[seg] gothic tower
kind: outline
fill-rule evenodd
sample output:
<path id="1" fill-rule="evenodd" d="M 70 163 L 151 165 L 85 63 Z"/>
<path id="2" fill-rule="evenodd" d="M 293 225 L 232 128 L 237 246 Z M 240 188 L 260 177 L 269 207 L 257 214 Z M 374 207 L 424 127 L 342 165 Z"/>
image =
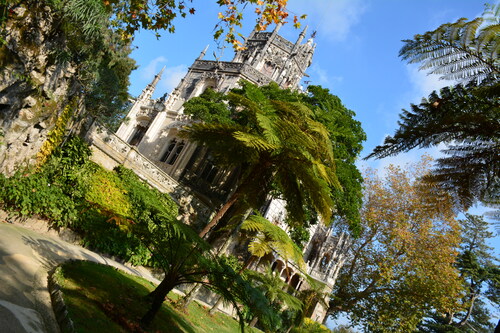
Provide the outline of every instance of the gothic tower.
<path id="1" fill-rule="evenodd" d="M 199 95 L 209 87 L 217 91 L 226 92 L 237 86 L 239 81 L 243 79 L 258 85 L 264 85 L 274 81 L 283 88 L 300 89 L 300 82 L 311 62 L 315 47 L 312 37 L 304 44 L 307 27 L 301 32 L 295 43 L 289 41 L 277 34 L 282 25 L 277 25 L 273 32 L 265 32 L 254 30 L 246 40 L 244 45 L 245 49 L 236 53 L 232 61 L 204 60 L 207 47 L 189 68 L 188 72 L 171 94 L 158 99 L 150 98 L 163 71 L 160 72 L 135 101 L 127 117 L 127 121 L 122 124 L 116 134 L 127 143 L 136 147 L 139 152 L 176 180 L 199 185 L 199 192 L 215 204 L 224 200 L 231 189 L 232 175 L 230 171 L 217 169 L 207 152 L 177 135 L 180 128 L 191 120 L 183 112 L 183 102 Z"/>

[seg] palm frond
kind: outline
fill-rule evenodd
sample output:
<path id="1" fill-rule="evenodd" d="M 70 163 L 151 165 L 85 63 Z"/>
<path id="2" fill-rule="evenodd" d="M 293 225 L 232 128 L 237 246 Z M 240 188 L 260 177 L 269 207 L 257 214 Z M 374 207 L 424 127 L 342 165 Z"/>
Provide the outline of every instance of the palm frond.
<path id="1" fill-rule="evenodd" d="M 464 82 L 474 81 L 478 83 L 491 76 L 497 77 L 500 73 L 500 64 L 497 56 L 500 43 L 498 32 L 500 26 L 497 22 L 485 19 L 484 15 L 469 22 L 464 17 L 453 23 L 444 24 L 434 30 L 421 35 L 416 35 L 413 40 L 404 40 L 405 44 L 400 52 L 401 58 L 411 63 L 420 63 L 420 69 L 428 70 L 432 73 L 440 75 L 442 79 Z"/>

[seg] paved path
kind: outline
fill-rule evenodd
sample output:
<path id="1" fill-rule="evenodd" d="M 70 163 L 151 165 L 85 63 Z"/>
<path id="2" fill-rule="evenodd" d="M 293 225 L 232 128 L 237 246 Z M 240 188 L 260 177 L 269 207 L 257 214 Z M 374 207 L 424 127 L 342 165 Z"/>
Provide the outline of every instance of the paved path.
<path id="1" fill-rule="evenodd" d="M 114 266 L 136 275 L 141 276 L 158 283 L 145 269 L 128 267 L 110 259 L 76 245 L 65 242 L 57 237 L 40 234 L 20 226 L 0 222 L 0 332 L 13 333 L 22 333 L 27 332 L 40 333 L 45 332 L 50 333 L 59 332 L 52 309 L 50 298 L 47 288 L 47 282 L 48 272 L 62 262 L 71 259 L 77 259 L 88 260 Z"/>

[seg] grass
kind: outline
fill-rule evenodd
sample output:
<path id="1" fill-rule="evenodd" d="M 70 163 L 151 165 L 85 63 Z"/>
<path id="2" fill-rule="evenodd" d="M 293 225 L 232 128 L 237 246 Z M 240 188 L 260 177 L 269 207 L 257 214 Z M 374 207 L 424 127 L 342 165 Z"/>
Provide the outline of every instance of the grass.
<path id="1" fill-rule="evenodd" d="M 147 310 L 149 305 L 144 301 L 144 296 L 154 289 L 154 285 L 145 279 L 127 274 L 112 267 L 85 261 L 75 261 L 63 264 L 55 273 L 56 280 L 61 286 L 64 300 L 67 306 L 69 315 L 77 332 L 107 333 L 116 332 L 144 332 L 138 325 L 139 320 Z M 152 326 L 147 332 L 163 332 L 174 333 L 181 332 L 190 333 L 207 332 L 230 333 L 240 331 L 238 322 L 229 316 L 219 313 L 211 316 L 205 308 L 195 302 L 191 303 L 189 307 L 185 313 L 174 308 L 167 300 L 163 305 L 154 320 Z M 261 332 L 249 327 L 245 332 Z M 175 295 L 168 295 L 171 299 L 176 300 Z"/>

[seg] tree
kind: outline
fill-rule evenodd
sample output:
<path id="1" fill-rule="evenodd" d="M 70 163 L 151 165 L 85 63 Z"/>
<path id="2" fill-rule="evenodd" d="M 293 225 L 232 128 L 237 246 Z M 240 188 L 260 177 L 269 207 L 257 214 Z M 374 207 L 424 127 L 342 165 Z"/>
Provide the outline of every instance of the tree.
<path id="1" fill-rule="evenodd" d="M 172 33 L 175 31 L 174 20 L 177 16 L 185 17 L 189 14 L 195 14 L 197 8 L 188 6 L 185 0 L 111 0 L 102 2 L 106 9 L 113 16 L 112 25 L 122 36 L 125 39 L 132 39 L 135 32 L 141 29 L 151 30 L 156 32 L 157 37 L 159 37 L 158 31 L 163 30 L 167 30 Z M 260 30 L 265 30 L 268 25 L 272 23 L 284 23 L 289 14 L 286 9 L 288 0 L 240 0 L 236 1 L 216 0 L 216 3 L 223 9 L 218 15 L 220 21 L 216 26 L 214 30 L 214 36 L 217 40 L 226 30 L 225 40 L 230 43 L 236 48 L 241 48 L 241 43 L 237 37 L 236 27 L 241 27 L 243 18 L 243 9 L 248 5 L 254 5 L 257 16 L 256 25 Z M 298 16 L 294 16 L 293 21 L 296 28 L 300 25 Z M 301 18 L 306 17 L 302 14 Z"/>
<path id="2" fill-rule="evenodd" d="M 293 311 L 298 311 L 303 307 L 303 303 L 297 298 L 291 295 L 291 287 L 281 279 L 279 272 L 273 272 L 269 266 L 264 272 L 259 272 L 251 270 L 246 270 L 245 274 L 254 285 L 262 291 L 273 307 L 279 310 L 287 309 Z M 280 325 L 271 326 L 265 320 L 265 318 L 260 318 L 256 313 L 249 326 L 254 326 L 258 320 L 266 327 L 272 331 L 277 331 L 277 329 Z"/>
<path id="3" fill-rule="evenodd" d="M 103 13 L 110 19 L 103 22 L 98 15 L 91 18 L 91 24 L 86 27 L 87 31 L 94 32 L 100 29 L 103 23 L 118 33 L 124 41 L 132 40 L 136 32 L 141 29 L 155 31 L 157 37 L 160 37 L 159 31 L 166 30 L 171 33 L 175 32 L 174 20 L 180 16 L 184 18 L 189 14 L 193 15 L 196 11 L 196 7 L 189 7 L 186 0 L 108 0 L 104 1 L 86 0 L 73 0 L 67 5 L 80 8 L 78 15 L 83 16 L 88 13 L 95 14 L 94 9 L 98 9 L 99 13 Z M 214 37 L 218 38 L 226 31 L 225 40 L 237 48 L 241 46 L 241 42 L 238 40 L 236 27 L 242 27 L 243 11 L 247 5 L 255 6 L 254 12 L 257 14 L 256 25 L 260 30 L 265 30 L 270 23 L 285 23 L 289 14 L 286 8 L 288 0 L 241 0 L 237 1 L 215 0 L 222 10 L 218 15 L 220 21 L 214 30 Z M 0 6 L 0 27 L 8 19 L 9 11 L 21 1 L 19 0 L 11 0 Z M 300 26 L 299 17 L 295 15 L 293 19 L 294 26 Z M 56 1 L 50 1 L 50 4 L 60 4 Z M 300 18 L 305 18 L 304 14 Z"/>
<path id="4" fill-rule="evenodd" d="M 355 113 L 344 106 L 339 98 L 320 86 L 309 86 L 307 90 L 307 94 L 303 96 L 302 100 L 309 105 L 314 111 L 316 120 L 324 125 L 328 130 L 332 144 L 336 168 L 336 174 L 341 188 L 333 187 L 331 189 L 336 210 L 334 215 L 348 223 L 353 234 L 357 236 L 360 232 L 359 226 L 360 210 L 362 203 L 362 184 L 363 180 L 361 174 L 355 164 L 363 148 L 362 144 L 366 139 L 366 135 L 361 127 L 361 123 L 354 119 Z"/>
<path id="5" fill-rule="evenodd" d="M 259 215 L 252 215 L 242 223 L 241 230 L 252 235 L 248 246 L 248 250 L 251 256 L 244 266 L 244 269 L 250 267 L 254 261 L 267 255 L 275 253 L 286 262 L 291 262 L 299 266 L 299 268 L 304 269 L 305 265 L 302 252 L 290 238 L 286 232 L 278 226 L 270 222 L 270 221 Z"/>
<path id="6" fill-rule="evenodd" d="M 443 152 L 448 156 L 437 160 L 437 166 L 427 178 L 429 182 L 437 184 L 455 192 L 464 208 L 469 208 L 475 201 L 492 202 L 488 198 L 498 198 L 500 159 L 498 154 L 500 133 L 500 104 L 498 97 L 500 90 L 500 61 L 497 54 L 500 41 L 499 34 L 500 4 L 487 8 L 481 17 L 471 21 L 461 19 L 454 23 L 443 24 L 435 30 L 421 35 L 416 35 L 413 40 L 407 40 L 400 52 L 401 57 L 411 63 L 421 63 L 420 69 L 441 75 L 442 79 L 460 81 L 456 85 L 442 89 L 440 93 L 434 92 L 418 106 L 412 105 L 412 111 L 403 110 L 398 128 L 393 136 L 386 137 L 383 145 L 377 147 L 366 158 L 374 157 L 381 158 L 408 151 L 416 147 L 425 148 L 443 143 L 448 146 Z"/>
<path id="7" fill-rule="evenodd" d="M 477 332 L 492 332 L 495 326 L 491 321 L 491 314 L 486 305 L 498 306 L 500 302 L 500 270 L 498 259 L 492 253 L 492 248 L 486 245 L 486 240 L 494 235 L 488 231 L 489 225 L 481 216 L 466 214 L 464 219 L 460 221 L 462 229 L 462 240 L 456 265 L 465 284 L 467 293 L 461 298 L 462 307 L 456 313 L 433 314 L 422 325 L 421 331 L 430 332 L 466 331 L 470 328 Z"/>
<path id="8" fill-rule="evenodd" d="M 330 220 L 333 204 L 330 186 L 339 186 L 336 174 L 331 142 L 327 131 L 323 125 L 313 119 L 313 112 L 296 98 L 292 92 L 279 89 L 276 84 L 261 88 L 247 82 L 241 82 L 242 88 L 233 90 L 222 98 L 223 102 L 212 103 L 206 94 L 185 104 L 185 112 L 196 117 L 201 114 L 201 110 L 209 110 L 209 113 L 218 113 L 229 108 L 229 118 L 224 117 L 224 122 L 219 121 L 195 123 L 183 129 L 184 134 L 190 139 L 209 148 L 219 164 L 228 167 L 241 167 L 241 172 L 237 187 L 226 202 L 202 231 L 199 236 L 205 236 L 236 202 L 243 202 L 250 207 L 257 209 L 261 207 L 271 190 L 275 191 L 286 201 L 288 214 L 298 221 L 303 221 L 305 217 L 305 207 L 309 205 L 315 209 L 326 223 Z"/>
<path id="9" fill-rule="evenodd" d="M 234 270 L 230 261 L 227 257 L 216 255 L 209 244 L 198 236 L 196 232 L 187 225 L 176 219 L 175 204 L 170 198 L 155 191 L 151 191 L 149 187 L 140 181 L 133 171 L 120 167 L 117 171 L 125 186 L 132 207 L 131 214 L 127 219 L 123 219 L 121 227 L 132 233 L 153 254 L 152 262 L 163 270 L 164 277 L 159 285 L 146 297 L 151 302 L 151 306 L 141 319 L 141 326 L 146 327 L 150 324 L 159 310 L 169 292 L 174 288 L 181 285 L 201 284 L 220 294 L 228 301 L 235 305 L 243 330 L 243 319 L 242 314 L 237 304 L 245 304 L 263 318 L 276 316 L 264 296 L 258 289 L 254 288 Z"/>
<path id="10" fill-rule="evenodd" d="M 255 214 L 250 216 L 241 223 L 240 229 L 244 236 L 237 241 L 241 242 L 249 238 L 248 249 L 250 257 L 244 262 L 239 270 L 241 275 L 244 271 L 257 261 L 267 256 L 276 254 L 287 263 L 292 262 L 304 269 L 305 265 L 302 252 L 283 229 L 273 224 L 259 214 Z M 211 314 L 215 312 L 222 301 L 224 297 L 220 297 L 212 307 L 210 311 Z M 259 261 L 256 266 L 259 266 Z"/>
<path id="11" fill-rule="evenodd" d="M 129 56 L 130 46 L 134 33 L 141 29 L 174 32 L 174 18 L 196 12 L 194 8 L 188 8 L 187 4 L 192 1 L 178 0 L 76 0 L 67 1 L 53 0 L 33 1 L 9 0 L 0 2 L 0 80 L 6 84 L 0 93 L 5 114 L 0 121 L 0 134 L 5 145 L 0 146 L 0 166 L 3 173 L 12 174 L 22 162 L 29 165 L 40 164 L 64 138 L 67 134 L 79 130 L 90 116 L 109 121 L 108 125 L 116 125 L 123 115 L 128 99 L 129 74 L 135 67 L 135 63 Z M 257 28 L 264 29 L 271 23 L 284 23 L 288 13 L 286 9 L 287 0 L 240 0 L 236 1 L 216 0 L 223 9 L 215 35 L 216 39 L 226 31 L 226 40 L 236 48 L 242 47 L 235 27 L 242 27 L 243 9 L 246 5 L 256 6 Z M 50 131 L 60 133 L 59 138 L 46 144 L 39 160 L 31 156 L 36 156 Z M 70 115 L 59 128 L 54 128 L 57 121 L 69 105 Z M 24 118 L 26 112 L 32 118 L 27 122 Z M 299 25 L 298 18 L 294 17 L 294 24 Z"/>
<path id="12" fill-rule="evenodd" d="M 341 271 L 334 287 L 328 312 L 331 316 L 343 312 L 348 314 L 354 324 L 363 325 L 366 331 L 389 332 L 408 332 L 413 330 L 428 309 L 438 309 L 445 311 L 454 311 L 459 305 L 457 301 L 462 294 L 463 290 L 458 271 L 454 265 L 459 243 L 459 226 L 456 220 L 450 195 L 424 185 L 419 179 L 428 171 L 430 160 L 424 159 L 421 163 L 404 169 L 390 165 L 385 171 L 387 176 L 381 177 L 372 170 L 365 173 L 364 204 L 361 213 L 361 224 L 363 231 L 359 239 L 354 239 L 348 251 L 345 265 Z"/>
<path id="13" fill-rule="evenodd" d="M 0 11 L 7 14 L 2 23 L 0 51 L 0 77 L 5 86 L 0 93 L 0 97 L 4 102 L 0 124 L 5 144 L 0 147 L 0 166 L 3 173 L 13 173 L 21 162 L 30 165 L 41 164 L 70 131 L 80 126 L 81 121 L 93 116 L 103 120 L 116 119 L 117 114 L 123 111 L 128 99 L 128 76 L 136 64 L 129 56 L 130 51 L 129 44 L 125 42 L 112 30 L 108 29 L 109 17 L 100 1 L 21 1 L 13 0 L 1 5 Z M 24 119 L 24 112 L 35 115 L 29 119 Z"/>

